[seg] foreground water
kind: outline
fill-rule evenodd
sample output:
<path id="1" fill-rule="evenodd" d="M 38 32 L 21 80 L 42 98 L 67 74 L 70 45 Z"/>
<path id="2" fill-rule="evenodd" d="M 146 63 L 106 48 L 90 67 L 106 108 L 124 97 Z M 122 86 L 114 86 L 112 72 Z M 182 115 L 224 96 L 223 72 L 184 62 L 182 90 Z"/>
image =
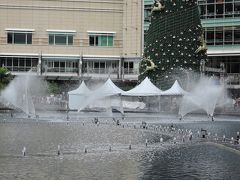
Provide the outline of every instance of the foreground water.
<path id="1" fill-rule="evenodd" d="M 173 124 L 177 128 L 192 129 L 193 132 L 197 132 L 200 128 L 204 128 L 221 136 L 225 133 L 226 137 L 236 136 L 236 132 L 240 130 L 240 122 L 237 122 L 238 118 L 224 117 L 219 121 L 202 121 L 205 117 L 192 118 L 195 120 L 179 122 L 173 117 L 161 117 L 142 115 L 142 117 L 134 115 L 129 115 L 122 122 L 125 126 L 125 128 L 117 126 L 112 123 L 110 118 L 103 117 L 99 118 L 101 122 L 99 126 L 91 123 L 91 117 L 78 118 L 73 114 L 70 118 L 70 122 L 66 123 L 65 118 L 58 118 L 64 115 L 56 115 L 50 118 L 45 117 L 37 122 L 32 120 L 17 118 L 12 119 L 5 115 L 1 116 L 0 131 L 0 179 L 98 179 L 205 179 L 239 179 L 240 153 L 231 151 L 229 149 L 202 142 L 195 142 L 183 144 L 173 144 L 171 140 L 168 136 L 163 136 L 165 141 L 163 145 L 159 144 L 160 134 L 152 131 L 131 128 L 126 127 L 129 124 L 137 124 L 144 120 L 150 124 L 160 125 L 168 123 Z M 26 148 L 26 157 L 22 157 L 21 152 L 24 145 Z M 57 146 L 60 145 L 62 155 L 57 156 Z M 148 139 L 148 147 L 145 146 L 145 139 Z M 129 150 L 129 144 L 131 144 L 133 149 Z M 84 149 L 87 149 L 87 153 L 84 153 Z M 229 119 L 234 121 L 225 121 Z"/>

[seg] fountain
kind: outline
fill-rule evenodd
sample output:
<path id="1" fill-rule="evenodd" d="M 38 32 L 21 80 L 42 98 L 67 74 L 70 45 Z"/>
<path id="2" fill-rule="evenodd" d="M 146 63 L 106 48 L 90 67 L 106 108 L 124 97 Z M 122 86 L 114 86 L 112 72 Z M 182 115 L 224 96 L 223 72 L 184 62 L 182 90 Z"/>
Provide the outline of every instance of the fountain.
<path id="1" fill-rule="evenodd" d="M 223 101 L 227 99 L 225 87 L 224 85 L 216 84 L 216 82 L 211 78 L 202 77 L 198 83 L 195 87 L 191 92 L 187 93 L 183 96 L 181 104 L 179 110 L 179 114 L 181 118 L 187 114 L 194 111 L 203 109 L 207 114 L 208 115 L 212 117 L 212 122 L 214 119 L 213 120 L 214 111 L 217 105 L 219 106 L 223 105 Z"/>
<path id="2" fill-rule="evenodd" d="M 16 142 L 20 142 L 20 150 L 22 147 L 22 156 L 26 156 L 26 146 L 27 148 L 27 158 L 22 158 L 23 161 L 27 160 L 32 162 L 33 166 L 38 166 L 35 164 L 35 156 L 43 162 L 52 161 L 44 167 L 51 168 L 51 164 L 56 164 L 61 167 L 64 163 L 65 172 L 70 171 L 69 176 L 73 176 L 77 175 L 83 171 L 80 166 L 87 168 L 91 166 L 94 171 L 104 173 L 108 168 L 114 176 L 119 175 L 119 164 L 129 170 L 129 174 L 134 174 L 131 171 L 137 167 L 145 167 L 145 163 L 165 160 L 169 155 L 163 156 L 163 153 L 168 152 L 180 151 L 183 155 L 186 151 L 181 147 L 192 149 L 200 146 L 203 148 L 197 148 L 197 152 L 205 148 L 205 142 L 234 146 L 234 139 L 228 139 L 225 137 L 235 137 L 240 135 L 236 129 L 233 135 L 227 132 L 217 132 L 207 126 L 202 128 L 212 131 L 212 136 L 208 135 L 206 138 L 202 139 L 202 130 L 195 128 L 199 124 L 194 122 L 186 123 L 183 121 L 179 122 L 175 116 L 161 114 L 141 113 L 126 113 L 124 118 L 120 122 L 121 116 L 111 112 L 112 102 L 108 97 L 101 94 L 91 93 L 82 106 L 100 101 L 107 110 L 108 114 L 91 112 L 74 112 L 70 111 L 66 114 L 61 112 L 46 112 L 45 116 L 39 116 L 36 123 L 27 123 L 19 124 L 22 122 L 8 124 L 3 122 L 0 127 L 0 143 L 6 145 L 0 147 L 1 156 L 7 156 L 5 164 L 17 164 L 16 158 L 11 158 L 12 154 L 16 154 L 15 149 L 19 152 L 19 148 L 10 148 L 16 146 Z M 33 97 L 36 93 L 32 89 L 38 80 L 34 77 L 25 77 L 17 77 L 11 83 L 2 93 L 2 98 L 9 102 L 29 115 L 35 115 Z M 208 78 L 205 82 L 199 83 L 206 94 L 207 97 L 203 97 L 204 93 L 193 91 L 184 97 L 185 109 L 182 106 L 182 117 L 192 109 L 191 103 L 195 105 L 193 109 L 205 108 L 205 111 L 212 116 L 216 106 L 223 103 L 219 98 L 225 90 L 220 86 L 212 86 Z M 100 179 L 106 177 L 93 173 Z M 14 115 L 10 120 L 12 121 L 18 116 Z M 177 161 L 183 160 L 182 155 L 181 158 L 177 157 Z M 178 164 L 172 157 L 171 162 Z M 116 104 L 120 102 L 118 95 Z M 150 158 L 145 161 L 145 156 Z M 39 172 L 43 172 L 40 166 Z M 5 173 L 8 170 L 1 170 Z M 197 157 L 194 153 L 192 157 Z M 212 126 L 219 123 L 215 122 Z M 83 174 L 78 177 L 83 177 Z M 0 163 L 0 170 L 2 168 Z M 206 102 L 210 99 L 209 103 Z M 192 124 L 194 127 L 188 124 Z M 113 167 L 117 167 L 112 170 Z M 128 173 L 124 171 L 128 176 Z M 66 178 L 71 179 L 71 177 Z"/>
<path id="3" fill-rule="evenodd" d="M 15 77 L 10 83 L 1 93 L 0 99 L 5 105 L 22 110 L 28 117 L 35 116 L 39 117 L 36 114 L 35 107 L 34 103 L 33 98 L 35 95 L 39 95 L 45 93 L 45 87 L 42 80 L 38 77 L 31 74 L 30 70 L 26 75 L 18 76 Z"/>

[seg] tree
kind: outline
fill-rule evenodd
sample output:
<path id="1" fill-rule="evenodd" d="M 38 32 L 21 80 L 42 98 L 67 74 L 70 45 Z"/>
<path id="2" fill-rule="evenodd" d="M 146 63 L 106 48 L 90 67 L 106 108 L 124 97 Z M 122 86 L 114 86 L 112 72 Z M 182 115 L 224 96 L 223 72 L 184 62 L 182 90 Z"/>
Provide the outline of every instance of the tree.
<path id="1" fill-rule="evenodd" d="M 206 53 L 207 49 L 203 37 L 203 31 L 201 25 L 198 7 L 196 0 L 155 0 L 152 10 L 150 26 L 145 38 L 145 46 L 144 57 L 140 64 L 140 72 L 139 79 L 142 80 L 147 76 L 157 85 L 164 89 L 169 88 L 175 80 L 181 78 L 182 81 L 189 79 L 189 72 L 198 72 L 200 67 L 200 61 L 207 59 Z"/>
<path id="2" fill-rule="evenodd" d="M 61 93 L 61 91 L 59 85 L 55 82 L 48 82 L 48 93 L 53 94 L 57 94 Z"/>
<path id="3" fill-rule="evenodd" d="M 1 67 L 0 68 L 0 89 L 6 88 L 4 87 L 8 84 L 12 77 L 11 74 L 7 68 Z"/>

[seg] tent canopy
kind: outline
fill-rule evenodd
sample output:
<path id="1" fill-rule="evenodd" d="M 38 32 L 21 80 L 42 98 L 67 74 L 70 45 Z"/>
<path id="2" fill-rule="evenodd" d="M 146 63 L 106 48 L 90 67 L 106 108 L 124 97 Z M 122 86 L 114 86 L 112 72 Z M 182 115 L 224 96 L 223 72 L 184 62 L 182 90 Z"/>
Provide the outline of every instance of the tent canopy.
<path id="1" fill-rule="evenodd" d="M 81 85 L 76 89 L 72 91 L 70 91 L 68 92 L 69 98 L 68 104 L 70 109 L 72 110 L 76 110 L 82 105 L 85 100 L 87 96 L 85 96 L 91 92 L 87 86 L 86 85 L 84 81 L 82 81 Z"/>
<path id="2" fill-rule="evenodd" d="M 162 94 L 162 91 L 158 88 L 150 81 L 148 77 L 146 77 L 141 83 L 134 88 L 128 91 L 127 91 L 121 95 L 130 96 L 158 96 Z"/>
<path id="3" fill-rule="evenodd" d="M 71 95 L 85 94 L 90 92 L 89 88 L 87 87 L 84 81 L 82 81 L 82 82 L 78 88 L 72 91 L 69 91 L 68 94 Z"/>
<path id="4" fill-rule="evenodd" d="M 125 92 L 119 88 L 114 84 L 110 78 L 108 78 L 108 80 L 99 88 L 91 92 L 94 94 L 102 96 L 110 96 L 119 94 L 123 94 Z"/>
<path id="5" fill-rule="evenodd" d="M 187 92 L 186 91 L 182 89 L 177 80 L 176 80 L 170 89 L 167 90 L 162 93 L 162 95 L 183 95 Z"/>

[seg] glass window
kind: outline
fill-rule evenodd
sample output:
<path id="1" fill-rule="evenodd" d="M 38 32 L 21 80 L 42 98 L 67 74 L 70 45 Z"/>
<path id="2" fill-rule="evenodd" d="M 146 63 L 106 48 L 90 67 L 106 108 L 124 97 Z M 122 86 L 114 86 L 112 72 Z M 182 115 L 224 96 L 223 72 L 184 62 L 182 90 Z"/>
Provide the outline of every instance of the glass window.
<path id="1" fill-rule="evenodd" d="M 32 34 L 31 33 L 27 33 L 27 44 L 32 44 Z"/>
<path id="2" fill-rule="evenodd" d="M 53 34 L 49 34 L 49 44 L 52 45 L 54 44 L 54 35 Z"/>
<path id="3" fill-rule="evenodd" d="M 108 46 L 113 46 L 113 36 L 108 36 Z"/>
<path id="4" fill-rule="evenodd" d="M 20 58 L 19 61 L 19 66 L 24 66 L 25 64 L 25 58 Z"/>
<path id="5" fill-rule="evenodd" d="M 234 5 L 234 15 L 235 17 L 239 17 L 240 15 L 240 2 L 235 2 Z"/>
<path id="6" fill-rule="evenodd" d="M 13 61 L 13 66 L 18 66 L 18 58 L 15 58 L 14 56 Z"/>
<path id="7" fill-rule="evenodd" d="M 26 60 L 26 65 L 27 67 L 31 67 L 31 59 L 29 58 L 27 59 Z"/>
<path id="8" fill-rule="evenodd" d="M 66 35 L 60 34 L 55 34 L 55 45 L 66 45 L 67 44 L 67 40 L 66 42 L 67 38 Z"/>
<path id="9" fill-rule="evenodd" d="M 73 35 L 68 35 L 68 45 L 73 45 Z"/>
<path id="10" fill-rule="evenodd" d="M 215 45 L 223 45 L 223 27 L 217 27 L 215 33 Z"/>
<path id="11" fill-rule="evenodd" d="M 214 18 L 215 13 L 214 10 L 214 4 L 209 4 L 211 5 L 207 5 L 207 18 Z"/>
<path id="12" fill-rule="evenodd" d="M 7 42 L 8 44 L 12 44 L 13 42 L 13 33 L 9 32 L 7 34 Z"/>
<path id="13" fill-rule="evenodd" d="M 240 27 L 236 28 L 234 28 L 234 44 L 240 44 Z"/>
<path id="14" fill-rule="evenodd" d="M 105 68 L 105 62 L 100 62 L 100 68 Z"/>
<path id="15" fill-rule="evenodd" d="M 89 44 L 90 46 L 94 46 L 94 36 L 89 36 Z"/>
<path id="16" fill-rule="evenodd" d="M 22 33 L 14 33 L 14 43 L 17 44 L 26 44 L 26 34 Z"/>
<path id="17" fill-rule="evenodd" d="M 98 46 L 99 44 L 99 37 L 97 36 L 95 36 L 95 46 Z"/>
<path id="18" fill-rule="evenodd" d="M 216 4 L 216 16 L 217 18 L 222 17 L 223 17 L 223 8 L 224 10 L 223 6 L 225 5 L 221 4 Z"/>
<path id="19" fill-rule="evenodd" d="M 214 29 L 207 29 L 207 33 L 206 31 L 207 35 L 207 44 L 210 45 L 214 45 Z"/>
<path id="20" fill-rule="evenodd" d="M 207 3 L 210 4 L 214 3 L 216 1 L 214 0 L 207 0 Z"/>
<path id="21" fill-rule="evenodd" d="M 7 57 L 7 66 L 12 66 L 12 57 Z"/>
<path id="22" fill-rule="evenodd" d="M 7 43 L 10 44 L 32 44 L 32 33 L 28 33 L 16 32 L 8 32 L 7 35 L 8 36 L 7 39 Z"/>
<path id="23" fill-rule="evenodd" d="M 232 44 L 232 28 L 227 28 L 229 29 L 225 29 L 225 42 L 223 43 L 228 44 Z"/>
<path id="24" fill-rule="evenodd" d="M 89 45 L 92 46 L 111 46 L 109 47 L 113 46 L 113 35 L 107 35 L 109 34 L 104 35 L 98 34 L 100 35 L 89 35 Z"/>
<path id="25" fill-rule="evenodd" d="M 63 34 L 55 33 L 57 34 L 52 33 L 50 34 L 49 35 L 49 45 L 73 45 L 73 35 L 71 34 Z"/>
<path id="26" fill-rule="evenodd" d="M 203 17 L 204 18 L 206 14 L 206 5 L 202 5 L 198 6 L 200 7 L 200 13 L 201 17 Z"/>
<path id="27" fill-rule="evenodd" d="M 225 17 L 232 17 L 233 15 L 233 4 L 231 3 L 226 3 L 225 6 Z"/>
<path id="28" fill-rule="evenodd" d="M 59 62 L 57 61 L 54 62 L 54 67 L 57 68 L 55 67 L 59 67 Z"/>
<path id="29" fill-rule="evenodd" d="M 107 38 L 107 36 L 101 36 L 99 37 L 100 45 L 101 46 L 108 46 L 107 41 L 108 43 Z"/>
<path id="30" fill-rule="evenodd" d="M 94 62 L 94 68 L 99 68 L 99 62 Z"/>

